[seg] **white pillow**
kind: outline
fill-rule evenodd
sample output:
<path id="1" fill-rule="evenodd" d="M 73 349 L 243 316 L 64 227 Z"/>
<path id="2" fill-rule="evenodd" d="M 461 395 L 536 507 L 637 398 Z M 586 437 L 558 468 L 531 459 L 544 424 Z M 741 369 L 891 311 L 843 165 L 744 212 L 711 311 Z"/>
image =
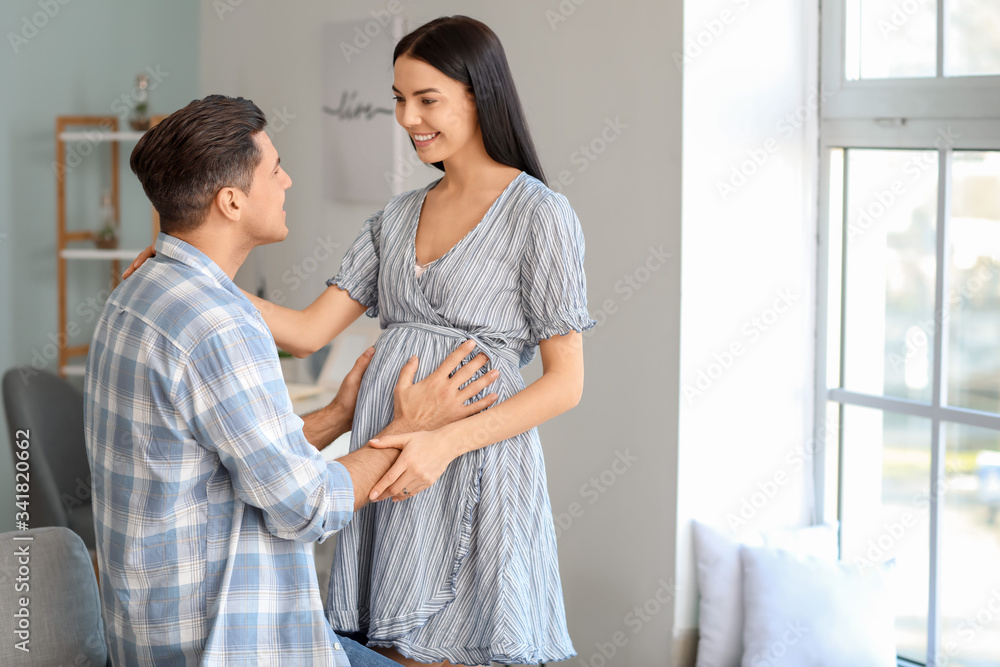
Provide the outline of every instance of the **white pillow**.
<path id="1" fill-rule="evenodd" d="M 863 572 L 851 564 L 797 555 L 780 549 L 741 547 L 744 582 L 745 623 L 743 634 L 745 649 L 741 667 L 800 667 L 896 667 L 891 579 L 894 562 L 880 564 Z"/>
<path id="2" fill-rule="evenodd" d="M 699 639 L 697 655 L 697 667 L 739 667 L 743 652 L 743 587 L 739 548 L 741 543 L 787 549 L 834 561 L 838 558 L 838 524 L 834 523 L 795 529 L 787 529 L 748 534 L 740 541 L 719 532 L 705 524 L 693 521 L 699 593 Z"/>

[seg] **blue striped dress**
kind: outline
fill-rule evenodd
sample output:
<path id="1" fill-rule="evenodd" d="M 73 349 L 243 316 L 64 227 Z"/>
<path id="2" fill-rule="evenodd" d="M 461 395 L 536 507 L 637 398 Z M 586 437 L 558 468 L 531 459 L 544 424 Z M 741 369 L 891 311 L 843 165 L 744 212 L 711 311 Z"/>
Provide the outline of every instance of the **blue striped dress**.
<path id="1" fill-rule="evenodd" d="M 369 504 L 339 533 L 327 602 L 327 616 L 336 631 L 365 633 L 371 646 L 395 646 L 403 655 L 425 662 L 449 661 L 457 664 L 536 663 L 563 660 L 575 655 L 566 626 L 554 528 L 541 445 L 535 428 L 522 434 L 463 455 L 453 461 L 435 484 L 407 501 Z M 478 345 L 466 362 L 482 351 L 490 360 L 476 377 L 496 367 L 502 374 L 490 388 L 504 401 L 525 387 L 518 369 L 532 360 L 539 340 L 595 325 L 587 313 L 583 236 L 579 221 L 566 199 L 523 171 L 509 184 L 476 227 L 418 278 L 416 274 L 415 235 L 424 198 L 434 184 L 400 195 L 367 220 L 330 285 L 338 285 L 380 319 L 382 333 L 359 393 L 351 442 L 352 452 L 392 421 L 394 387 L 400 367 L 415 353 L 420 359 L 417 381 L 427 376 L 463 341 L 472 338 Z"/>

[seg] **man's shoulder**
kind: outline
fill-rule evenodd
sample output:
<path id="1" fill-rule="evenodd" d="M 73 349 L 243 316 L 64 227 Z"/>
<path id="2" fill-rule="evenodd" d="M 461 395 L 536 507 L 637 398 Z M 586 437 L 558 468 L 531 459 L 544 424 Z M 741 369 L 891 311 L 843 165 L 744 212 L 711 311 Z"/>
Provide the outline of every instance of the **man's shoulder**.
<path id="1" fill-rule="evenodd" d="M 154 258 L 148 261 L 132 276 L 116 289 L 108 300 L 107 311 L 117 310 L 127 312 L 166 340 L 183 355 L 188 355 L 205 340 L 235 330 L 247 335 L 263 334 L 260 328 L 251 323 L 240 298 L 223 288 L 211 277 L 188 266 L 176 262 L 158 261 Z"/>

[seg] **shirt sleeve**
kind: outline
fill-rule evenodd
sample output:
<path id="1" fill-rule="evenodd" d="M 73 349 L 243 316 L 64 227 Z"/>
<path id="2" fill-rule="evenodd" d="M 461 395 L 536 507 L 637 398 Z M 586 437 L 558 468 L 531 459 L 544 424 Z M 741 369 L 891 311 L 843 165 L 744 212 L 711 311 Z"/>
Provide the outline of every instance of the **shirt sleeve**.
<path id="1" fill-rule="evenodd" d="M 585 244 L 581 224 L 564 195 L 552 193 L 532 213 L 521 269 L 521 282 L 522 304 L 533 341 L 539 341 L 574 331 L 582 332 L 596 325 L 587 312 L 586 279 L 584 269 Z"/>
<path id="2" fill-rule="evenodd" d="M 380 262 L 380 245 L 382 210 L 367 219 L 356 239 L 343 258 L 339 272 L 326 282 L 328 286 L 336 285 L 348 291 L 350 297 L 368 308 L 367 315 L 373 318 L 378 316 L 378 281 Z"/>
<path id="3" fill-rule="evenodd" d="M 322 541 L 345 526 L 353 516 L 354 496 L 352 479 L 341 463 L 324 461 L 318 450 L 304 438 L 303 422 L 294 412 L 281 374 L 273 339 L 249 324 L 238 324 L 212 334 L 194 348 L 181 375 L 177 391 L 180 405 L 194 437 L 202 446 L 217 453 L 221 463 L 229 473 L 235 493 L 243 501 L 262 510 L 267 530 L 280 538 L 304 542 Z"/>

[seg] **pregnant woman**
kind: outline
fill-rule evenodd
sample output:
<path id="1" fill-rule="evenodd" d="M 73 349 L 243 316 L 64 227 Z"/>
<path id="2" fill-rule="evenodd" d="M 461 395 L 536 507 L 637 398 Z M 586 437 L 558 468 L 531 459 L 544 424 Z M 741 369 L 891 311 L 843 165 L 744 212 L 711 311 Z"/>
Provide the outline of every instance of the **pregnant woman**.
<path id="1" fill-rule="evenodd" d="M 402 363 L 419 364 L 416 381 L 435 369 L 461 341 L 474 341 L 464 362 L 478 368 L 469 383 L 487 374 L 498 399 L 490 408 L 439 430 L 387 437 L 372 445 L 401 449 L 396 462 L 372 491 L 372 498 L 387 501 L 366 505 L 338 536 L 327 601 L 327 616 L 337 633 L 352 635 L 402 664 L 532 664 L 564 660 L 576 655 L 567 631 L 545 467 L 536 426 L 576 406 L 583 390 L 582 332 L 595 325 L 587 313 L 582 229 L 566 198 L 547 189 L 501 43 L 487 26 L 464 16 L 436 19 L 404 37 L 394 51 L 394 92 L 397 120 L 408 133 L 421 160 L 444 171 L 442 179 L 392 199 L 366 222 L 325 293 L 302 312 L 254 298 L 279 346 L 302 357 L 323 346 L 366 311 L 379 319 L 383 330 L 359 392 L 351 439 L 351 451 L 361 447 L 392 419 L 395 382 Z M 543 376 L 525 388 L 519 371 L 539 349 Z"/>
<path id="2" fill-rule="evenodd" d="M 396 197 L 367 221 L 331 284 L 348 291 L 385 329 L 360 391 L 351 447 L 360 447 L 391 418 L 395 367 L 415 354 L 423 367 L 434 368 L 462 339 L 471 338 L 489 361 L 479 373 L 500 371 L 492 388 L 500 398 L 490 409 L 435 432 L 388 438 L 376 445 L 402 447 L 400 458 L 372 493 L 406 501 L 369 504 L 339 536 L 326 607 L 334 629 L 365 634 L 369 645 L 401 663 L 536 663 L 563 660 L 575 655 L 567 630 L 544 462 L 535 426 L 577 405 L 583 386 L 582 331 L 594 325 L 587 312 L 581 226 L 565 198 L 546 187 L 500 41 L 486 25 L 463 16 L 434 20 L 401 39 L 394 52 L 396 119 L 409 133 L 420 159 L 443 170 L 445 176 L 428 186 Z M 543 376 L 525 389 L 518 369 L 532 360 L 537 346 L 541 351 Z"/>
<path id="3" fill-rule="evenodd" d="M 535 426 L 577 405 L 583 388 L 582 332 L 594 325 L 587 312 L 582 228 L 566 199 L 546 187 L 501 43 L 487 25 L 460 15 L 432 21 L 401 39 L 394 52 L 394 89 L 397 122 L 408 131 L 420 159 L 445 171 L 442 179 L 397 197 L 369 219 L 346 255 L 339 274 L 330 281 L 379 317 L 384 331 L 360 391 L 351 446 L 360 447 L 391 418 L 395 367 L 416 354 L 422 367 L 433 368 L 462 340 L 470 337 L 489 361 L 479 373 L 500 372 L 492 387 L 500 399 L 487 410 L 435 432 L 393 437 L 375 445 L 400 447 L 403 453 L 372 493 L 406 502 L 381 502 L 365 507 L 339 536 L 326 608 L 336 631 L 364 633 L 369 644 L 403 664 L 450 663 L 471 664 L 552 662 L 575 655 L 567 630 L 545 466 Z M 532 360 L 537 346 L 541 351 L 543 376 L 525 389 L 518 369 Z"/>

